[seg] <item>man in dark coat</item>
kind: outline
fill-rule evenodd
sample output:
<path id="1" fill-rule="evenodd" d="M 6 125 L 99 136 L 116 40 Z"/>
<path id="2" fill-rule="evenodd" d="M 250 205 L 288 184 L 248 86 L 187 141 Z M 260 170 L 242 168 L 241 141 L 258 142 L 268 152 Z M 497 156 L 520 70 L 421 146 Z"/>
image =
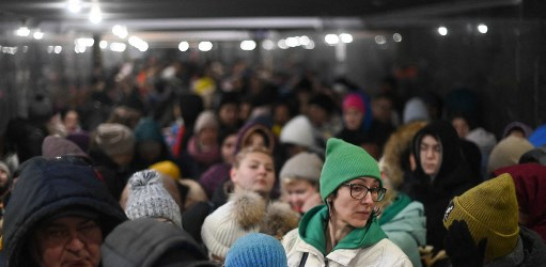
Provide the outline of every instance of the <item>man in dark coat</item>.
<path id="1" fill-rule="evenodd" d="M 40 157 L 29 159 L 22 170 L 5 211 L 4 232 L 2 243 L 3 250 L 0 254 L 0 266 L 21 267 L 48 266 L 59 266 L 63 264 L 80 264 L 77 266 L 98 266 L 101 260 L 100 247 L 104 237 L 117 225 L 127 219 L 123 211 L 117 202 L 109 193 L 92 167 L 76 157 L 66 157 L 47 159 Z"/>
<path id="2" fill-rule="evenodd" d="M 117 267 L 121 266 L 130 267 L 161 267 L 165 266 L 208 267 L 217 266 L 207 260 L 207 256 L 189 234 L 171 224 L 165 222 L 161 222 L 153 218 L 140 218 L 132 221 L 127 221 L 117 227 L 106 239 L 101 249 L 103 257 L 103 267 Z"/>

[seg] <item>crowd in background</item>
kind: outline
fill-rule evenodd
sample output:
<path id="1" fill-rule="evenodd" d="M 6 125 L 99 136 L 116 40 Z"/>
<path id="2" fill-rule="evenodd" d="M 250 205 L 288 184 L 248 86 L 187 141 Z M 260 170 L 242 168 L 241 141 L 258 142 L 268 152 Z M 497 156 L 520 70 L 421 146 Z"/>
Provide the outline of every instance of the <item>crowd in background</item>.
<path id="1" fill-rule="evenodd" d="M 395 78 L 384 78 L 377 89 L 362 88 L 343 78 L 327 82 L 310 71 L 289 75 L 235 62 L 228 71 L 218 61 L 200 66 L 151 60 L 140 66 L 128 62 L 112 71 L 98 70 L 94 72 L 90 90 L 73 96 L 50 96 L 31 103 L 30 118 L 12 118 L 0 141 L 0 193 L 2 197 L 2 248 L 0 266 L 54 266 L 55 257 L 48 245 L 63 244 L 77 252 L 77 240 L 94 244 L 84 258 L 76 261 L 94 266 L 238 266 L 444 266 L 544 266 L 546 257 L 546 126 L 527 125 L 521 122 L 507 122 L 503 133 L 491 133 L 482 126 L 478 96 L 466 88 L 455 89 L 444 97 L 429 92 L 412 95 L 400 94 Z"/>

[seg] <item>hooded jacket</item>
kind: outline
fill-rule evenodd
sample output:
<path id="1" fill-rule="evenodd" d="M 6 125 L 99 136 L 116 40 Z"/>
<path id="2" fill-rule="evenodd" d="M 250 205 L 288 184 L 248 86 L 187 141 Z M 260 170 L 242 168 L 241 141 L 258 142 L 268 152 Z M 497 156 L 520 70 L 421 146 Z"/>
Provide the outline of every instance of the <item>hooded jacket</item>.
<path id="1" fill-rule="evenodd" d="M 91 167 L 80 162 L 71 162 L 67 160 L 48 160 L 41 157 L 37 157 L 27 161 L 13 190 L 10 201 L 5 212 L 3 246 L 5 250 L 1 251 L 0 266 L 21 267 L 27 267 L 36 266 L 30 254 L 29 244 L 34 229 L 44 220 L 60 211 L 68 208 L 73 209 L 87 209 L 99 215 L 98 224 L 102 228 L 103 236 L 107 235 L 115 226 L 127 219 L 125 214 L 117 202 L 108 192 Z"/>
<path id="2" fill-rule="evenodd" d="M 544 242 L 546 242 L 546 167 L 535 163 L 527 163 L 507 167 L 499 169 L 493 173 L 497 176 L 504 173 L 509 173 L 512 177 L 514 181 L 516 191 L 516 195 L 520 212 L 521 212 L 527 215 L 527 220 L 524 225 L 539 234 Z"/>
<path id="3" fill-rule="evenodd" d="M 107 236 L 105 242 L 101 247 L 103 267 L 161 267 L 165 266 L 210 267 L 217 266 L 212 263 L 207 261 L 207 257 L 194 240 L 184 231 L 168 223 L 158 221 L 151 218 L 141 218 L 133 221 L 128 221 L 120 225 L 113 230 L 111 234 Z"/>
<path id="4" fill-rule="evenodd" d="M 371 230 L 370 228 L 380 227 L 375 222 L 369 223 L 365 228 L 355 229 L 339 242 L 333 250 L 324 256 L 324 248 L 326 247 L 324 234 L 324 225 L 316 224 L 316 218 L 320 218 L 325 216 L 326 205 L 322 205 L 312 209 L 306 213 L 302 219 L 298 228 L 291 231 L 283 237 L 282 243 L 287 254 L 288 264 L 289 267 L 300 266 L 306 252 L 308 256 L 303 266 L 323 267 L 354 266 L 413 266 L 408 258 L 399 248 L 386 238 L 382 230 Z M 381 232 L 380 237 L 373 233 Z"/>
<path id="5" fill-rule="evenodd" d="M 419 252 L 419 246 L 422 246 L 426 244 L 426 219 L 424 215 L 424 207 L 420 202 L 412 201 L 400 211 L 391 219 L 385 222 L 379 221 L 381 227 L 391 241 L 399 247 L 410 259 L 414 267 L 418 267 L 421 266 L 421 260 Z"/>
<path id="6" fill-rule="evenodd" d="M 479 183 L 480 179 L 470 167 L 464 158 L 459 139 L 455 130 L 450 123 L 443 121 L 437 121 L 429 124 L 419 131 L 415 136 L 413 140 L 413 151 L 416 161 L 416 169 L 414 175 L 417 180 L 410 190 L 410 197 L 424 204 L 427 221 L 427 243 L 434 246 L 435 252 L 444 248 L 443 242 L 446 231 L 442 223 L 442 219 L 446 208 L 449 202 L 454 196 L 459 195 Z M 420 147 L 422 140 L 425 135 L 431 135 L 435 137 L 441 145 L 442 154 L 441 165 L 435 177 L 431 177 L 425 174 L 421 165 L 420 152 Z"/>

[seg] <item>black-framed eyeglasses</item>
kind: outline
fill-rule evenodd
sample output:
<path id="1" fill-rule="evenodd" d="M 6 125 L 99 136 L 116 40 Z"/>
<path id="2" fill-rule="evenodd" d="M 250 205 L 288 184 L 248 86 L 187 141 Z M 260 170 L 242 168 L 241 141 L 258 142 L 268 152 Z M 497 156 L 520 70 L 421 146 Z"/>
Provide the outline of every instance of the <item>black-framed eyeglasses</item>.
<path id="1" fill-rule="evenodd" d="M 385 188 L 380 187 L 368 188 L 367 186 L 360 184 L 349 184 L 345 183 L 347 184 L 342 184 L 342 186 L 346 186 L 350 188 L 350 194 L 353 199 L 357 200 L 361 200 L 365 198 L 367 195 L 369 191 L 370 193 L 373 201 L 376 202 L 382 201 L 384 199 L 387 189 Z"/>

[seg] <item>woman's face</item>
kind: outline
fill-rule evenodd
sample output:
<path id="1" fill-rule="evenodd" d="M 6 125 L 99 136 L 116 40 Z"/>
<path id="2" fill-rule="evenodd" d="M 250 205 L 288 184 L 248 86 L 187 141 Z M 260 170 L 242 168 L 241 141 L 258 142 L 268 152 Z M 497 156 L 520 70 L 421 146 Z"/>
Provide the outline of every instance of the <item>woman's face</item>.
<path id="1" fill-rule="evenodd" d="M 267 154 L 260 152 L 249 152 L 241 161 L 238 167 L 231 168 L 231 179 L 237 188 L 244 190 L 247 190 L 259 193 L 263 195 L 268 195 L 271 191 L 273 187 L 275 179 L 274 166 L 272 158 Z"/>
<path id="2" fill-rule="evenodd" d="M 367 223 L 375 206 L 375 203 L 372 199 L 371 194 L 369 191 L 363 199 L 359 200 L 354 199 L 351 195 L 351 188 L 343 185 L 338 188 L 337 193 L 331 200 L 332 218 L 339 224 L 347 225 L 356 228 L 364 227 Z M 371 188 L 380 187 L 379 181 L 373 178 L 365 177 L 360 177 L 347 182 L 344 184 L 359 184 Z"/>
<path id="3" fill-rule="evenodd" d="M 304 179 L 297 179 L 290 182 L 284 184 L 284 192 L 287 202 L 291 205 L 292 209 L 300 213 L 303 212 L 302 208 L 307 200 L 311 198 L 315 194 L 318 192 L 317 187 L 312 184 L 308 181 Z"/>
<path id="4" fill-rule="evenodd" d="M 352 108 L 349 108 L 343 112 L 343 118 L 346 128 L 350 130 L 356 130 L 360 128 L 362 121 L 363 117 L 363 113 L 356 109 Z"/>

